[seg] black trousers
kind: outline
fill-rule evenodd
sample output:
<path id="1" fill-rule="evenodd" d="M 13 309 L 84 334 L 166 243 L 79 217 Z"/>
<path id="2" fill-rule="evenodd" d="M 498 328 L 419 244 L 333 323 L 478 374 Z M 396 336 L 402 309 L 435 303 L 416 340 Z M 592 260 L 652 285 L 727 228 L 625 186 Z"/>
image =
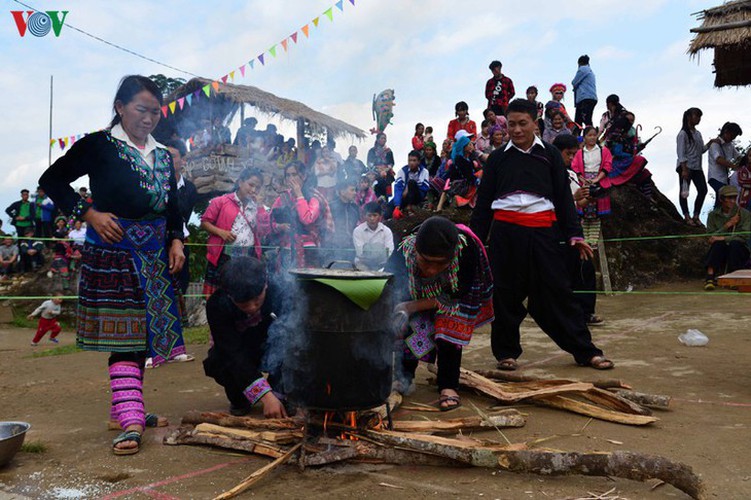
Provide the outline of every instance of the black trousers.
<path id="1" fill-rule="evenodd" d="M 206 369 L 207 374 L 213 378 L 219 385 L 223 387 L 227 398 L 232 406 L 236 408 L 248 408 L 252 405 L 245 396 L 243 392 L 249 384 L 240 381 L 229 369 L 221 369 L 213 368 L 210 375 Z"/>
<path id="2" fill-rule="evenodd" d="M 126 362 L 126 361 L 139 363 L 138 364 L 142 370 L 144 369 L 147 356 L 147 352 L 143 351 L 144 352 L 115 352 L 111 353 L 108 362 L 108 366 L 118 362 Z"/>
<path id="3" fill-rule="evenodd" d="M 709 179 L 708 182 L 709 186 L 712 187 L 715 193 L 715 199 L 714 208 L 720 207 L 720 198 L 719 191 L 722 187 L 726 185 L 719 181 L 715 179 Z"/>
<path id="4" fill-rule="evenodd" d="M 400 204 L 400 208 L 405 208 L 410 205 L 414 206 L 419 205 L 423 202 L 425 198 L 420 191 L 417 182 L 413 180 L 409 180 L 407 184 L 406 189 L 407 193 L 403 196 Z"/>
<path id="5" fill-rule="evenodd" d="M 567 262 L 569 273 L 569 277 L 575 298 L 581 307 L 585 322 L 595 313 L 597 293 L 580 293 L 584 291 L 592 291 L 596 290 L 596 277 L 594 265 L 591 259 L 585 260 L 581 260 L 578 250 L 575 247 L 567 246 Z"/>
<path id="6" fill-rule="evenodd" d="M 584 99 L 576 105 L 575 112 L 575 117 L 574 121 L 579 125 L 589 126 L 593 125 L 592 118 L 594 109 L 598 101 L 594 99 Z"/>
<path id="7" fill-rule="evenodd" d="M 521 355 L 520 326 L 528 312 L 544 332 L 562 349 L 572 355 L 578 364 L 588 364 L 592 357 L 602 355 L 602 351 L 593 344 L 581 307 L 575 298 L 571 288 L 566 262 L 566 251 L 556 226 L 548 228 L 531 228 L 503 222 L 495 221 L 491 230 L 490 245 L 490 256 L 495 285 L 494 296 L 495 319 L 492 324 L 491 335 L 492 351 L 496 359 L 517 358 Z M 525 297 L 529 301 L 526 309 L 523 303 Z"/>
<path id="8" fill-rule="evenodd" d="M 452 343 L 441 340 L 436 341 L 437 368 L 438 372 L 437 377 L 438 390 L 449 389 L 457 390 L 459 387 L 459 370 L 461 366 L 462 348 Z M 414 379 L 415 374 L 419 361 L 413 358 L 408 359 L 405 357 L 402 362 L 403 373 L 410 381 Z"/>
<path id="9" fill-rule="evenodd" d="M 693 215 L 697 217 L 699 216 L 708 191 L 706 180 L 702 170 L 689 170 L 689 182 L 692 182 L 696 188 L 697 192 L 696 198 L 694 202 L 694 208 Z M 687 198 L 679 197 L 679 203 L 683 215 L 689 215 L 688 202 Z M 679 185 L 683 180 L 679 171 Z"/>
<path id="10" fill-rule="evenodd" d="M 715 275 L 733 271 L 745 268 L 749 258 L 749 249 L 745 244 L 739 241 L 715 241 L 711 246 L 706 258 L 705 265 L 707 268 L 712 267 Z M 726 265 L 728 269 L 725 271 Z"/>

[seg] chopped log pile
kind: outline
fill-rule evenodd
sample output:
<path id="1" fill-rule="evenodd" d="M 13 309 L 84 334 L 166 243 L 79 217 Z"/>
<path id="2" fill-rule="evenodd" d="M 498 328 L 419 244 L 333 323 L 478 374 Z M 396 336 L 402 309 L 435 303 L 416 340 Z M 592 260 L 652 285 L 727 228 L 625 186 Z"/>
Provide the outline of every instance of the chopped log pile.
<path id="1" fill-rule="evenodd" d="M 506 427 L 523 427 L 527 417 L 514 408 L 496 408 L 488 414 L 478 411 L 476 416 L 440 420 L 423 418 L 418 420 L 386 419 L 402 401 L 400 395 L 394 394 L 388 399 L 393 406 L 390 413 L 383 408 L 360 412 L 350 412 L 350 416 L 336 420 L 331 413 L 307 411 L 304 417 L 265 420 L 248 417 L 235 417 L 222 413 L 192 411 L 184 416 L 182 426 L 165 436 L 165 445 L 208 445 L 271 457 L 275 461 L 255 472 L 234 488 L 217 498 L 230 498 L 249 488 L 269 472 L 285 462 L 297 464 L 301 469 L 343 462 L 359 462 L 415 465 L 498 468 L 511 472 L 551 475 L 582 475 L 616 477 L 637 480 L 657 479 L 672 485 L 694 498 L 702 498 L 703 484 L 689 466 L 658 456 L 626 451 L 584 453 L 532 448 L 532 444 L 503 442 L 478 439 L 467 435 L 473 431 L 496 430 Z M 649 408 L 668 409 L 670 397 L 636 392 L 620 380 L 577 381 L 544 379 L 504 372 L 488 371 L 480 373 L 461 369 L 460 384 L 505 405 L 519 402 L 559 409 L 621 424 L 644 425 L 657 421 Z M 423 411 L 427 406 L 413 402 L 412 409 Z"/>

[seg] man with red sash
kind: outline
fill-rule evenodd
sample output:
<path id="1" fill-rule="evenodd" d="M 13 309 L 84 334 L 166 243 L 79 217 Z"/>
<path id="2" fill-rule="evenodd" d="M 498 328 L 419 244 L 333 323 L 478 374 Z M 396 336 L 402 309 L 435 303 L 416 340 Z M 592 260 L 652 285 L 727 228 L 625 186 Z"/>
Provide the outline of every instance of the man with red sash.
<path id="1" fill-rule="evenodd" d="M 577 364 L 598 369 L 608 369 L 614 366 L 593 343 L 579 305 L 575 299 L 566 269 L 566 244 L 579 249 L 581 258 L 592 258 L 593 252 L 584 239 L 575 209 L 566 171 L 560 152 L 552 145 L 544 143 L 535 135 L 537 112 L 536 104 L 523 99 L 515 99 L 507 108 L 508 127 L 511 140 L 505 148 L 494 151 L 489 157 L 479 189 L 477 203 L 471 218 L 471 228 L 482 241 L 489 241 L 489 254 L 495 283 L 494 296 L 495 320 L 492 325 L 491 338 L 492 350 L 500 369 L 515 370 L 522 351 L 520 340 L 520 325 L 528 312 L 544 332 L 553 339 L 560 348 L 572 354 Z M 528 298 L 527 309 L 522 303 Z"/>

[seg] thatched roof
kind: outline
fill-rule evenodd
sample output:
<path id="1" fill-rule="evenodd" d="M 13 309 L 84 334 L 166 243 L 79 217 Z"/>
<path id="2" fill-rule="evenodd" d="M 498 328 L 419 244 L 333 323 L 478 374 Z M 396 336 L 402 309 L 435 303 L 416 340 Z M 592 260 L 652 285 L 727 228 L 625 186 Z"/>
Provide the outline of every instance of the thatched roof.
<path id="1" fill-rule="evenodd" d="M 221 117 L 227 121 L 245 104 L 250 105 L 262 113 L 296 122 L 302 119 L 309 130 L 318 133 L 326 131 L 333 137 L 345 136 L 363 138 L 367 136 L 366 132 L 341 120 L 312 109 L 300 102 L 280 97 L 253 86 L 219 83 L 218 95 L 214 96 L 214 88 L 211 89 L 212 97 L 206 100 L 202 91 L 199 100 L 163 120 L 164 125 L 179 130 L 186 127 L 180 125 L 182 120 L 194 122 L 203 118 Z M 202 78 L 193 78 L 168 96 L 164 102 L 170 102 L 200 90 L 207 84 L 212 84 L 213 80 Z"/>
<path id="2" fill-rule="evenodd" d="M 751 85 L 751 0 L 735 0 L 701 12 L 697 18 L 703 19 L 702 26 L 690 30 L 697 34 L 690 44 L 689 53 L 693 56 L 705 49 L 715 48 L 714 61 L 716 75 L 715 84 L 718 87 L 729 85 Z"/>

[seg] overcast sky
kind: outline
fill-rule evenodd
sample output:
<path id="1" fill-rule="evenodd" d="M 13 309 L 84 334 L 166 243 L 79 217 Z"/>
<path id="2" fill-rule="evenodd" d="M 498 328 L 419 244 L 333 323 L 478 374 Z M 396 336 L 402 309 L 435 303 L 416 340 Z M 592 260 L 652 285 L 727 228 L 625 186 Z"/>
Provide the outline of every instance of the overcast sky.
<path id="1" fill-rule="evenodd" d="M 740 141 L 747 145 L 751 127 L 747 112 L 750 95 L 748 88 L 718 90 L 713 87 L 712 54 L 705 51 L 699 60 L 690 60 L 686 53 L 691 37 L 688 29 L 700 23 L 690 14 L 714 6 L 718 1 L 680 0 L 571 0 L 564 2 L 533 0 L 430 0 L 356 0 L 356 6 L 345 0 L 343 13 L 334 8 L 332 23 L 323 16 L 317 29 L 311 25 L 309 40 L 301 36 L 286 54 L 282 50 L 266 65 L 236 76 L 236 82 L 254 85 L 283 97 L 294 99 L 367 130 L 374 126 L 370 111 L 373 94 L 390 87 L 397 92 L 393 123 L 387 130 L 397 164 L 405 164 L 416 121 L 434 126 L 437 138 L 443 139 L 456 101 L 467 100 L 472 118 L 479 122 L 485 102 L 483 93 L 490 61 L 499 58 L 521 97 L 528 85 L 538 85 L 543 102 L 549 99 L 548 89 L 553 82 L 571 83 L 579 54 L 588 54 L 597 79 L 599 102 L 594 115 L 601 116 L 606 95 L 615 92 L 634 114 L 648 137 L 658 124 L 665 130 L 644 150 L 658 187 L 677 203 L 678 188 L 675 171 L 675 139 L 684 109 L 698 105 L 705 113 L 699 129 L 707 141 L 725 121 L 736 121 L 746 130 Z M 108 124 L 116 85 L 123 75 L 161 73 L 174 77 L 190 77 L 113 48 L 63 26 L 60 36 L 20 36 L 9 10 L 26 10 L 13 0 L 5 0 L 0 25 L 0 86 L 6 99 L 0 126 L 2 176 L 0 180 L 0 209 L 17 199 L 21 187 L 33 188 L 48 162 L 49 75 L 55 75 L 53 137 L 68 136 L 99 129 Z M 217 80 L 299 29 L 335 3 L 331 0 L 154 1 L 28 0 L 38 10 L 69 10 L 66 23 L 185 71 Z M 363 159 L 373 140 L 357 143 Z M 568 91 L 564 102 L 573 114 L 573 93 Z M 338 150 L 346 157 L 347 141 L 339 141 Z M 53 148 L 53 162 L 61 150 Z"/>

